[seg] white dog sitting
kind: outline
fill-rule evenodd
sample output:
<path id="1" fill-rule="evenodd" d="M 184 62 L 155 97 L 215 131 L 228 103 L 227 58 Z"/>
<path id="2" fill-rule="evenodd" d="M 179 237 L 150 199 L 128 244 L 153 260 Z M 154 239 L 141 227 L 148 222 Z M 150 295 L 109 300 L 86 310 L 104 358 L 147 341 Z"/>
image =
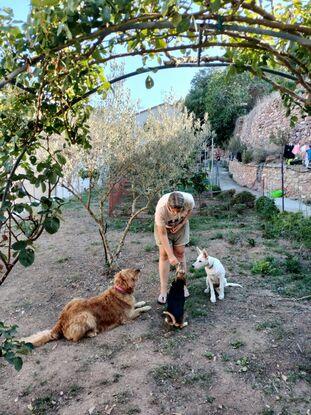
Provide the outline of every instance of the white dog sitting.
<path id="1" fill-rule="evenodd" d="M 209 256 L 206 249 L 201 250 L 197 247 L 198 256 L 196 260 L 191 266 L 195 269 L 199 269 L 205 266 L 206 274 L 207 274 L 206 281 L 207 289 L 203 292 L 210 293 L 210 299 L 212 303 L 216 303 L 215 288 L 219 295 L 219 299 L 222 300 L 224 299 L 224 288 L 228 286 L 239 287 L 243 287 L 239 284 L 233 283 L 228 283 L 225 277 L 225 269 L 219 259 Z"/>

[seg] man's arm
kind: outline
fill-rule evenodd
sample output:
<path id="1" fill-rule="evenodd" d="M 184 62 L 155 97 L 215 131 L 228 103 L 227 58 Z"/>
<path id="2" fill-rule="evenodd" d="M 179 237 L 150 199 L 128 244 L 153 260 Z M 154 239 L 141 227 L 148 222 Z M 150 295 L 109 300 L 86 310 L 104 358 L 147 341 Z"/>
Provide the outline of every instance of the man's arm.
<path id="1" fill-rule="evenodd" d="M 174 234 L 175 233 L 177 232 L 187 223 L 188 219 L 191 215 L 193 210 L 191 209 L 187 211 L 187 213 L 182 222 L 175 227 L 171 229 L 170 228 L 170 232 Z"/>
<path id="2" fill-rule="evenodd" d="M 178 264 L 179 262 L 175 256 L 172 248 L 169 243 L 168 237 L 167 235 L 167 231 L 165 226 L 157 226 L 157 228 L 158 236 L 163 247 L 168 257 L 170 264 L 174 266 Z"/>

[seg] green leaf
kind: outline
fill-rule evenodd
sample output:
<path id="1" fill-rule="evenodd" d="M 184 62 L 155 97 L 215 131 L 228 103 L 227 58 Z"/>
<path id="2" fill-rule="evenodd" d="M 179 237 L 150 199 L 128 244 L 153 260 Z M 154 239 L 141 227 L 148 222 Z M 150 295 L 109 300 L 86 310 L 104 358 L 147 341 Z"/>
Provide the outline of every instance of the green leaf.
<path id="1" fill-rule="evenodd" d="M 145 85 L 147 89 L 151 89 L 154 85 L 154 82 L 152 78 L 148 75 L 145 82 Z"/>
<path id="2" fill-rule="evenodd" d="M 12 244 L 12 249 L 17 251 L 22 250 L 24 250 L 25 249 L 27 245 L 27 241 L 23 240 L 19 241 L 18 241 Z"/>
<path id="3" fill-rule="evenodd" d="M 28 248 L 20 251 L 20 253 L 18 257 L 20 263 L 25 267 L 31 266 L 34 261 L 34 259 L 35 255 L 33 250 L 29 248 Z"/>
<path id="4" fill-rule="evenodd" d="M 63 30 L 64 28 L 64 27 L 63 23 L 60 23 L 58 27 L 57 34 L 57 36 L 59 36 Z"/>
<path id="5" fill-rule="evenodd" d="M 184 32 L 188 30 L 190 26 L 190 19 L 186 18 L 188 17 L 183 17 L 179 24 L 177 26 L 177 31 L 180 32 Z"/>
<path id="6" fill-rule="evenodd" d="M 33 7 L 39 7 L 37 8 L 43 7 L 47 7 L 54 6 L 58 4 L 59 4 L 60 0 L 31 0 L 31 3 Z"/>
<path id="7" fill-rule="evenodd" d="M 222 31 L 223 29 L 223 16 L 218 16 L 217 23 L 217 29 L 218 31 Z"/>
<path id="8" fill-rule="evenodd" d="M 109 22 L 111 15 L 111 9 L 107 6 L 105 6 L 102 11 L 101 14 L 102 17 L 105 22 Z"/>
<path id="9" fill-rule="evenodd" d="M 174 26 L 179 26 L 177 25 L 181 22 L 182 18 L 182 15 L 181 15 L 178 13 L 177 13 L 173 15 L 172 18 L 172 24 L 173 22 Z"/>
<path id="10" fill-rule="evenodd" d="M 21 213 L 24 209 L 24 205 L 22 204 L 16 204 L 13 208 L 14 211 L 18 213 Z"/>
<path id="11" fill-rule="evenodd" d="M 54 217 L 47 217 L 44 222 L 43 224 L 44 228 L 48 233 L 53 234 L 57 232 L 60 226 L 60 221 L 58 218 Z"/>
<path id="12" fill-rule="evenodd" d="M 165 40 L 163 39 L 156 39 L 156 48 L 160 49 L 162 48 L 166 48 L 167 46 L 167 44 Z"/>
<path id="13" fill-rule="evenodd" d="M 215 13 L 216 12 L 221 8 L 221 0 L 214 0 L 210 3 L 210 7 L 211 11 Z"/>
<path id="14" fill-rule="evenodd" d="M 16 356 L 16 357 L 13 358 L 13 360 L 14 368 L 18 371 L 20 371 L 23 365 L 23 361 L 22 361 L 21 357 Z"/>
<path id="15" fill-rule="evenodd" d="M 58 153 L 57 154 L 56 156 L 59 163 L 59 164 L 63 165 L 66 164 L 66 158 L 62 155 Z"/>

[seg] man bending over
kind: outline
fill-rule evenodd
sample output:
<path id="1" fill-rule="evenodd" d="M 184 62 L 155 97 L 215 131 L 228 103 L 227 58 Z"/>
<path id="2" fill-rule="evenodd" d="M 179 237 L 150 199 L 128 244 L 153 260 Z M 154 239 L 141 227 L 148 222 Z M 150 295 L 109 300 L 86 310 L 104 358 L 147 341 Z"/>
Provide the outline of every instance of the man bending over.
<path id="1" fill-rule="evenodd" d="M 159 264 L 160 286 L 160 294 L 158 298 L 158 303 L 162 304 L 166 304 L 168 279 L 170 264 L 174 266 L 181 262 L 186 271 L 185 250 L 185 245 L 189 243 L 189 223 L 188 219 L 195 205 L 194 200 L 192 195 L 188 193 L 175 191 L 164 195 L 159 200 L 156 207 L 155 216 L 155 223 L 154 232 L 156 244 L 159 248 Z M 185 287 L 185 297 L 189 296 L 188 290 Z"/>

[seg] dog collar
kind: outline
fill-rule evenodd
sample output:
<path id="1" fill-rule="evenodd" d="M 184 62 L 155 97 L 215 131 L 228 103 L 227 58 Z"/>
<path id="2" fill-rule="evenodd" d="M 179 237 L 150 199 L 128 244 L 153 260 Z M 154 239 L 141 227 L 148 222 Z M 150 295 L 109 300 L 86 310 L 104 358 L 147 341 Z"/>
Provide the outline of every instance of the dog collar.
<path id="1" fill-rule="evenodd" d="M 128 294 L 128 292 L 124 289 L 121 287 L 117 285 L 115 285 L 114 288 L 119 292 L 124 294 Z"/>

